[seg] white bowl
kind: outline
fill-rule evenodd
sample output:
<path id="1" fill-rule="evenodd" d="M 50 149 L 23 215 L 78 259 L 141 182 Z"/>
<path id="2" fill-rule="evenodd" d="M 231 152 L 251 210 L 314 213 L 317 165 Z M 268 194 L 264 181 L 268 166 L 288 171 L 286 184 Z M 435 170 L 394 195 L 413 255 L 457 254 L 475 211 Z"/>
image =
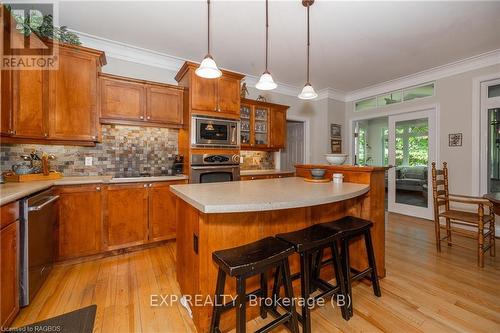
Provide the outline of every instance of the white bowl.
<path id="1" fill-rule="evenodd" d="M 326 159 L 329 164 L 332 165 L 340 165 L 344 163 L 347 160 L 348 154 L 325 154 Z"/>

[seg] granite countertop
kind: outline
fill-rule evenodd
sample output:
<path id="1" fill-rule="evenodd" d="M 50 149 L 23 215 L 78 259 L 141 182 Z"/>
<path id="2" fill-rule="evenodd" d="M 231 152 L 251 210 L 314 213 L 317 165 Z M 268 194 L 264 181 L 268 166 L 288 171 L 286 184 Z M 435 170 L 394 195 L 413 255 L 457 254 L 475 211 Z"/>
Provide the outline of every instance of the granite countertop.
<path id="1" fill-rule="evenodd" d="M 175 185 L 170 188 L 172 192 L 203 213 L 227 213 L 240 212 L 263 211 L 305 207 L 342 201 L 365 194 L 369 191 L 369 185 L 363 184 L 345 183 L 341 184 L 325 183 L 312 183 L 306 182 L 300 177 L 290 177 L 288 178 L 281 178 L 257 180 L 250 182 L 232 182 L 197 184 Z"/>
<path id="2" fill-rule="evenodd" d="M 56 180 L 38 181 L 16 183 L 16 182 L 5 183 L 0 185 L 0 205 L 8 203 L 22 198 L 42 190 L 47 189 L 53 186 L 92 184 L 112 184 L 138 182 L 155 182 L 166 181 L 185 180 L 189 178 L 184 175 L 178 175 L 174 176 L 143 177 L 125 178 L 114 178 L 111 176 L 89 176 L 69 177 L 65 177 Z"/>
<path id="3" fill-rule="evenodd" d="M 283 170 L 271 169 L 267 169 L 265 170 L 241 170 L 240 173 L 241 176 L 249 176 L 268 175 L 273 175 L 286 174 L 293 173 L 296 171 L 290 170 Z"/>

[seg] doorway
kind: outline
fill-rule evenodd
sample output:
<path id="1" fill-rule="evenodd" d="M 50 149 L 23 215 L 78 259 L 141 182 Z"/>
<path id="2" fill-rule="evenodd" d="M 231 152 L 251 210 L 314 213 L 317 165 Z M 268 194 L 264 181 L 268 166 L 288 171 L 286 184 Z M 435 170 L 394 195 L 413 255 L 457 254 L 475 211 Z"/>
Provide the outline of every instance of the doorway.
<path id="1" fill-rule="evenodd" d="M 354 152 L 355 160 L 359 165 L 378 166 L 394 166 L 387 171 L 385 183 L 386 191 L 386 208 L 391 212 L 431 219 L 433 215 L 432 206 L 432 189 L 429 189 L 430 179 L 430 163 L 436 160 L 435 108 L 426 110 L 414 111 L 380 117 L 356 120 L 353 124 L 354 132 Z"/>
<path id="2" fill-rule="evenodd" d="M 500 80 L 492 80 L 494 81 L 485 82 L 482 86 L 482 91 L 483 95 L 482 102 L 484 108 L 487 113 L 488 121 L 488 161 L 487 166 L 488 170 L 487 185 L 487 192 L 500 192 Z"/>
<path id="3" fill-rule="evenodd" d="M 281 150 L 280 155 L 280 170 L 295 170 L 295 164 L 304 164 L 306 161 L 306 154 L 305 135 L 306 130 L 304 121 L 291 120 L 287 120 L 287 140 L 285 148 Z"/>

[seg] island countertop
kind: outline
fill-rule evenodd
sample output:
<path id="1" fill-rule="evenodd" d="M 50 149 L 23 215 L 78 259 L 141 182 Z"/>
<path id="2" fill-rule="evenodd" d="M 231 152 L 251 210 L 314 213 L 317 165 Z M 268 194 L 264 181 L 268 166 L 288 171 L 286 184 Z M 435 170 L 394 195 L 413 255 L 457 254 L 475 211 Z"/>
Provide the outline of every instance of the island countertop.
<path id="1" fill-rule="evenodd" d="M 264 211 L 306 207 L 337 202 L 360 196 L 368 192 L 371 186 L 365 184 L 345 183 L 341 184 L 325 183 L 312 183 L 306 182 L 300 177 L 292 177 L 288 178 L 255 180 L 250 182 L 240 181 L 217 183 L 178 185 L 171 186 L 171 191 L 185 201 L 203 213 L 230 213 Z"/>

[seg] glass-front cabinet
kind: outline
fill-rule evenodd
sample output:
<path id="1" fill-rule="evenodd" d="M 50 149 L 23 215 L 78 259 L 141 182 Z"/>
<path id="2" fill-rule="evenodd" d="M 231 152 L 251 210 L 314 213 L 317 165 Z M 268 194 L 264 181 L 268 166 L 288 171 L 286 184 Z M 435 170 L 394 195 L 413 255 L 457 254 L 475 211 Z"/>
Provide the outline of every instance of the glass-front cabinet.
<path id="1" fill-rule="evenodd" d="M 247 105 L 242 103 L 240 108 L 241 126 L 241 148 L 269 148 L 269 130 L 270 108 L 262 106 Z"/>

